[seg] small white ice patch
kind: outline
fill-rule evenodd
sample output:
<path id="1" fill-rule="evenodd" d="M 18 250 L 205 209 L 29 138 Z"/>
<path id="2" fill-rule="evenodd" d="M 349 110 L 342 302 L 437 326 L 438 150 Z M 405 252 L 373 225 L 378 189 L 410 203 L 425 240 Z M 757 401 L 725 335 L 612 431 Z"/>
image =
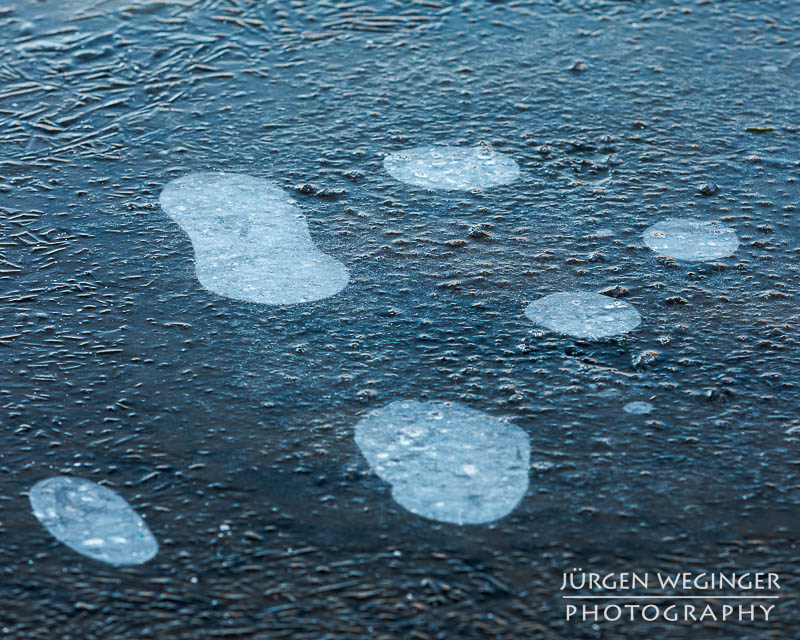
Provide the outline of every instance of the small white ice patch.
<path id="1" fill-rule="evenodd" d="M 138 514 L 115 492 L 86 480 L 64 476 L 59 476 L 40 481 L 30 490 L 30 501 L 34 515 L 56 539 L 82 555 L 113 565 L 132 565 L 144 563 L 156 555 L 158 544 L 147 526 Z"/>
<path id="2" fill-rule="evenodd" d="M 637 327 L 641 321 L 640 313 L 630 304 L 601 294 L 577 291 L 554 293 L 530 303 L 525 310 L 525 315 L 536 324 L 555 332 L 581 338 L 604 338 L 628 332 Z"/>
<path id="3" fill-rule="evenodd" d="M 654 406 L 651 403 L 643 401 L 633 401 L 625 404 L 623 407 L 623 411 L 630 414 L 639 415 L 645 415 L 650 413 L 654 410 Z"/>
<path id="4" fill-rule="evenodd" d="M 518 178 L 520 172 L 517 163 L 510 157 L 487 148 L 481 147 L 426 146 L 412 148 L 388 155 L 384 160 L 384 166 L 388 173 L 401 182 L 432 189 L 459 190 L 482 189 L 514 181 Z"/>
<path id="5" fill-rule="evenodd" d="M 273 305 L 302 303 L 326 298 L 340 292 L 348 284 L 349 276 L 344 264 L 319 250 L 312 241 L 305 218 L 286 193 L 268 181 L 241 174 L 202 172 L 189 174 L 166 184 L 160 196 L 161 207 L 190 237 L 195 253 L 196 274 L 202 285 L 214 293 L 235 299 Z"/>
<path id="6" fill-rule="evenodd" d="M 461 525 L 487 523 L 503 517 L 512 511 L 525 494 L 529 480 L 530 445 L 527 434 L 514 424 L 451 402 L 421 402 L 408 400 L 394 402 L 369 414 L 356 425 L 355 438 L 357 445 L 376 474 L 391 485 L 393 498 L 407 510 L 429 519 Z"/>
<path id="7" fill-rule="evenodd" d="M 645 244 L 652 250 L 660 255 L 687 261 L 697 260 L 704 261 L 717 259 L 732 255 L 739 246 L 738 236 L 732 228 L 725 227 L 715 222 L 682 218 L 665 220 L 657 223 L 645 230 L 643 236 Z"/>

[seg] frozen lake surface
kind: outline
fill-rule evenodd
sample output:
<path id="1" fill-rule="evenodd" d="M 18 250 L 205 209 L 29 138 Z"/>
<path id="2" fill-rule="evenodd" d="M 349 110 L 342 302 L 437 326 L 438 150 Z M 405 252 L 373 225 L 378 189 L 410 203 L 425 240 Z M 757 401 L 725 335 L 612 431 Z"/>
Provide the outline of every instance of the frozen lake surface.
<path id="1" fill-rule="evenodd" d="M 0 282 L 1 566 L 2 634 L 15 640 L 256 638 L 485 640 L 671 638 L 795 640 L 800 518 L 798 327 L 800 8 L 796 1 L 544 0 L 540 2 L 319 2 L 21 0 L 0 5 Z M 455 406 L 514 425 L 531 447 L 527 489 L 512 509 L 510 492 L 489 521 L 467 525 L 439 519 L 429 485 L 381 478 L 356 441 L 356 426 L 377 411 L 407 400 Z M 576 567 L 600 571 L 778 570 L 783 588 L 774 622 L 707 625 L 566 622 L 559 593 L 563 573 Z M 75 476 L 112 490 L 145 520 L 160 549 L 144 564 L 117 567 L 79 555 L 57 541 L 32 514 L 28 494 L 40 479 Z M 531 322 L 524 309 L 554 293 L 588 292 L 633 307 L 643 320 L 634 329 L 596 340 Z M 689 259 L 647 246 L 647 229 L 674 218 L 713 222 L 736 233 L 736 250 Z M 412 478 L 446 478 L 445 504 L 458 504 L 470 476 L 450 473 L 461 452 L 436 437 L 416 461 L 398 451 Z M 468 162 L 400 163 L 397 170 L 462 187 L 411 184 L 387 171 L 397 154 L 443 146 L 475 151 Z M 513 159 L 502 181 L 484 182 L 483 157 Z M 646 401 L 656 408 L 648 414 L 628 414 L 625 404 Z M 426 454 L 442 450 L 448 466 L 433 468 Z M 242 186 L 230 189 L 218 174 L 241 176 Z M 455 444 L 469 444 L 480 430 L 465 429 Z M 184 211 L 161 206 L 170 190 Z M 210 238 L 221 251 L 204 257 L 202 244 Z M 506 464 L 505 444 L 486 458 Z M 193 175 L 200 189 L 174 189 Z M 704 246 L 689 234 L 681 246 Z"/>

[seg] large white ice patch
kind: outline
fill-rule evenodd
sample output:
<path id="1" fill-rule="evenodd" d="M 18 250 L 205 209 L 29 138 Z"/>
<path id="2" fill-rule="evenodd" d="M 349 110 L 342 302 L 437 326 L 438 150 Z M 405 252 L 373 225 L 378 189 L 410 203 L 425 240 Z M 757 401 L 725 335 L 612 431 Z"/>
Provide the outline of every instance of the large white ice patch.
<path id="1" fill-rule="evenodd" d="M 604 295 L 590 292 L 575 291 L 554 293 L 530 303 L 525 310 L 525 315 L 536 324 L 555 332 L 581 338 L 603 338 L 629 332 L 640 324 L 641 317 L 638 311 L 630 304 Z"/>
<path id="2" fill-rule="evenodd" d="M 483 147 L 426 146 L 413 148 L 390 154 L 384 160 L 384 167 L 397 180 L 418 186 L 434 189 L 457 190 L 482 189 L 514 181 L 519 175 L 519 168 L 516 162 L 508 156 Z"/>
<path id="3" fill-rule="evenodd" d="M 40 481 L 30 490 L 30 502 L 35 516 L 46 529 L 58 540 L 82 555 L 114 565 L 132 565 L 144 563 L 156 555 L 158 544 L 142 518 L 115 492 L 86 480 L 64 476 L 59 476 Z"/>
<path id="4" fill-rule="evenodd" d="M 680 218 L 678 219 L 668 219 L 655 224 L 646 229 L 643 235 L 645 244 L 652 250 L 660 255 L 686 261 L 697 260 L 703 261 L 717 259 L 731 255 L 737 250 L 740 242 L 736 233 L 732 228 L 722 226 L 715 222 Z"/>
<path id="5" fill-rule="evenodd" d="M 392 486 L 392 496 L 404 508 L 425 518 L 456 524 L 476 524 L 494 521 L 510 513 L 525 494 L 528 486 L 530 447 L 527 433 L 512 423 L 451 402 L 424 402 L 405 400 L 394 402 L 369 414 L 356 425 L 355 432 L 356 443 L 375 473 Z"/>
<path id="6" fill-rule="evenodd" d="M 322 299 L 340 292 L 348 284 L 348 271 L 342 263 L 318 249 L 312 241 L 305 218 L 285 192 L 266 180 L 236 173 L 192 172 L 165 185 L 160 197 L 162 209 L 179 224 L 190 237 L 194 249 L 197 278 L 204 287 L 222 296 L 264 304 L 292 304 Z"/>

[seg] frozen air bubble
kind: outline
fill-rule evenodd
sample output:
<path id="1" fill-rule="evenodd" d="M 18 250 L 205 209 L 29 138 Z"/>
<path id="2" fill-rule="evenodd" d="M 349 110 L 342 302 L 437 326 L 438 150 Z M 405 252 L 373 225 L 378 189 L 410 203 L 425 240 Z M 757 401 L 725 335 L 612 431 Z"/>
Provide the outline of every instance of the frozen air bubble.
<path id="1" fill-rule="evenodd" d="M 685 261 L 699 260 L 703 261 L 717 259 L 732 255 L 739 247 L 739 238 L 734 230 L 711 221 L 704 221 L 685 218 L 669 219 L 656 223 L 645 230 L 643 236 L 645 244 L 657 254 Z"/>
<path id="2" fill-rule="evenodd" d="M 530 447 L 527 434 L 514 424 L 454 403 L 436 402 L 396 401 L 369 414 L 356 425 L 355 438 L 357 445 L 376 474 L 392 486 L 392 496 L 404 508 L 425 518 L 459 525 L 487 523 L 503 517 L 512 511 L 525 494 L 528 486 Z"/>
<path id="3" fill-rule="evenodd" d="M 190 237 L 195 253 L 196 274 L 202 285 L 214 293 L 231 298 L 265 304 L 293 304 L 318 300 L 335 295 L 347 285 L 349 278 L 348 271 L 342 263 L 319 250 L 312 241 L 305 218 L 285 192 L 268 181 L 241 174 L 203 172 L 189 174 L 168 183 L 161 192 L 160 201 L 163 210 L 179 224 Z"/>
<path id="4" fill-rule="evenodd" d="M 530 303 L 525 310 L 525 315 L 536 324 L 555 332 L 579 338 L 604 338 L 628 332 L 637 327 L 641 321 L 640 313 L 630 304 L 601 294 L 577 291 L 553 293 Z"/>
<path id="5" fill-rule="evenodd" d="M 514 181 L 520 174 L 518 164 L 510 157 L 484 147 L 425 146 L 413 148 L 390 154 L 384 160 L 384 167 L 393 177 L 402 182 L 432 189 L 459 190 L 482 189 Z"/>
<path id="6" fill-rule="evenodd" d="M 34 514 L 39 521 L 56 539 L 82 555 L 113 565 L 134 565 L 146 562 L 155 556 L 158 550 L 158 544 L 144 521 L 121 497 L 111 490 L 86 480 L 64 476 L 59 476 L 40 481 L 30 490 L 30 501 Z"/>
<path id="7" fill-rule="evenodd" d="M 639 415 L 645 415 L 650 413 L 654 410 L 654 406 L 651 403 L 643 401 L 633 401 L 625 404 L 623 407 L 623 411 L 630 414 Z"/>

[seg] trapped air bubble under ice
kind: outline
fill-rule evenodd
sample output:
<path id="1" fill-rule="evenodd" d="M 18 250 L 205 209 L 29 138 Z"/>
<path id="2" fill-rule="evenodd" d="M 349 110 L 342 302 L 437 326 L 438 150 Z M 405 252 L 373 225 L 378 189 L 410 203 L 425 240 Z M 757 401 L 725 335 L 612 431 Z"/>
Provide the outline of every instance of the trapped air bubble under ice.
<path id="1" fill-rule="evenodd" d="M 646 245 L 657 254 L 685 261 L 698 260 L 703 261 L 717 259 L 732 255 L 740 245 L 736 232 L 715 222 L 682 218 L 675 218 L 659 222 L 646 229 L 643 236 Z"/>
<path id="2" fill-rule="evenodd" d="M 384 160 L 384 167 L 397 180 L 413 185 L 432 189 L 455 190 L 483 189 L 511 182 L 519 177 L 519 167 L 511 157 L 484 147 L 427 146 L 411 148 L 388 155 Z"/>
<path id="3" fill-rule="evenodd" d="M 30 502 L 35 517 L 56 539 L 82 555 L 113 565 L 134 565 L 146 562 L 155 556 L 158 550 L 158 543 L 140 516 L 117 494 L 109 489 L 83 479 L 64 476 L 59 476 L 40 481 L 30 490 Z"/>
<path id="4" fill-rule="evenodd" d="M 595 339 L 609 337 L 628 332 L 636 328 L 641 322 L 641 314 L 630 304 L 598 293 L 576 291 L 552 293 L 529 304 L 525 310 L 525 314 L 531 321 L 552 331 L 580 338 Z"/>
<path id="5" fill-rule="evenodd" d="M 213 292 L 226 297 L 263 304 L 284 305 L 315 301 L 335 295 L 348 284 L 349 274 L 344 264 L 320 250 L 311 239 L 304 216 L 284 191 L 266 180 L 235 173 L 198 172 L 189 174 L 168 183 L 161 193 L 160 202 L 164 211 L 179 224 L 189 236 L 194 247 L 197 277 L 203 286 Z"/>
<path id="6" fill-rule="evenodd" d="M 460 525 L 486 523 L 499 519 L 511 512 L 523 497 L 528 487 L 530 446 L 527 434 L 514 424 L 456 403 L 403 400 L 394 402 L 369 414 L 356 425 L 355 438 L 357 445 L 375 473 L 392 485 L 392 496 L 401 506 L 418 515 L 431 519 Z"/>

